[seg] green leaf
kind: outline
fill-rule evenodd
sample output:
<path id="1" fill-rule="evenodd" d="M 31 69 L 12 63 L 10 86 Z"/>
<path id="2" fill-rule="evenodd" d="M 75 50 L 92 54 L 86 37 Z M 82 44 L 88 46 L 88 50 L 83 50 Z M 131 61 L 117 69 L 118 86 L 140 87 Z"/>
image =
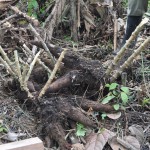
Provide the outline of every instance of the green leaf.
<path id="1" fill-rule="evenodd" d="M 110 84 L 106 84 L 105 87 L 110 87 Z"/>
<path id="2" fill-rule="evenodd" d="M 121 92 L 121 98 L 123 103 L 126 104 L 128 101 L 128 96 L 125 92 Z"/>
<path id="3" fill-rule="evenodd" d="M 104 112 L 101 116 L 103 120 L 106 118 L 107 114 L 105 113 Z"/>
<path id="4" fill-rule="evenodd" d="M 7 129 L 3 127 L 1 127 L 0 130 L 0 132 L 7 132 Z"/>
<path id="5" fill-rule="evenodd" d="M 108 96 L 102 100 L 102 104 L 106 104 L 111 100 L 116 97 L 113 95 L 109 96 Z"/>
<path id="6" fill-rule="evenodd" d="M 121 90 L 127 94 L 128 96 L 129 94 L 129 88 L 127 87 L 121 87 Z"/>
<path id="7" fill-rule="evenodd" d="M 38 9 L 38 5 L 37 0 L 28 0 L 28 15 L 33 16 L 37 18 L 37 15 L 35 11 L 36 10 Z"/>
<path id="8" fill-rule="evenodd" d="M 84 127 L 85 126 L 79 123 L 77 124 L 77 128 L 76 135 L 79 136 L 85 136 L 86 132 L 86 128 Z"/>
<path id="9" fill-rule="evenodd" d="M 109 88 L 109 90 L 112 90 L 117 89 L 115 88 L 119 85 L 116 83 L 112 83 Z"/>
<path id="10" fill-rule="evenodd" d="M 150 105 L 150 98 L 144 98 L 142 101 L 142 106 Z"/>
<path id="11" fill-rule="evenodd" d="M 119 110 L 120 105 L 118 104 L 117 104 L 113 105 L 113 106 L 115 110 Z"/>
<path id="12" fill-rule="evenodd" d="M 3 128 L 0 128 L 0 132 L 3 132 Z"/>
<path id="13" fill-rule="evenodd" d="M 115 97 L 116 96 L 118 95 L 117 91 L 113 90 L 112 93 Z"/>

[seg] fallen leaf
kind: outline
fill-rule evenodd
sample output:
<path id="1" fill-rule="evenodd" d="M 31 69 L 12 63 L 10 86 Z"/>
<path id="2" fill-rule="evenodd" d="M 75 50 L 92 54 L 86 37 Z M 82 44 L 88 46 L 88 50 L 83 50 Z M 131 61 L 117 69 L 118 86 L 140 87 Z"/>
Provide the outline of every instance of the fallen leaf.
<path id="1" fill-rule="evenodd" d="M 121 112 L 119 112 L 112 114 L 107 114 L 109 113 L 106 114 L 108 118 L 115 120 L 121 117 Z"/>
<path id="2" fill-rule="evenodd" d="M 135 137 L 131 136 L 127 136 L 124 138 L 126 142 L 127 141 L 131 146 L 131 150 L 133 149 L 134 150 L 140 150 L 140 143 L 139 142 Z"/>
<path id="3" fill-rule="evenodd" d="M 113 150 L 128 150 L 120 144 L 118 142 L 116 138 L 117 137 L 114 137 L 108 141 L 108 143 L 111 147 Z"/>
<path id="4" fill-rule="evenodd" d="M 144 132 L 142 127 L 138 125 L 133 125 L 129 127 L 129 129 L 131 133 L 131 135 L 136 136 L 136 139 L 140 142 L 138 143 L 142 144 L 144 140 Z"/>
<path id="5" fill-rule="evenodd" d="M 138 141 L 135 137 L 131 136 L 127 136 L 125 137 L 123 138 L 125 139 L 122 139 L 118 137 L 117 138 L 118 143 L 119 143 L 123 146 L 128 150 L 128 149 L 133 150 L 140 150 L 140 145 Z"/>
<path id="6" fill-rule="evenodd" d="M 107 143 L 108 139 L 113 138 L 111 137 L 115 136 L 115 133 L 112 132 L 106 129 L 105 129 L 100 133 L 93 133 L 89 135 L 86 141 L 87 141 L 87 145 L 86 143 L 85 148 L 87 150 L 102 150 L 106 143 Z"/>
<path id="7" fill-rule="evenodd" d="M 24 133 L 19 133 L 9 132 L 2 138 L 4 139 L 12 142 L 17 141 L 19 137 L 23 137 L 27 135 Z"/>
<path id="8" fill-rule="evenodd" d="M 110 145 L 113 150 L 130 150 L 128 149 L 133 150 L 140 150 L 140 145 L 138 141 L 135 137 L 131 136 L 127 136 L 125 137 L 123 138 L 125 139 L 122 139 L 118 137 L 116 138 L 117 137 L 113 137 L 113 138 L 108 140 L 108 144 Z"/>
<path id="9" fill-rule="evenodd" d="M 70 150 L 85 150 L 85 148 L 83 144 L 77 143 L 76 144 L 72 144 L 72 149 Z"/>

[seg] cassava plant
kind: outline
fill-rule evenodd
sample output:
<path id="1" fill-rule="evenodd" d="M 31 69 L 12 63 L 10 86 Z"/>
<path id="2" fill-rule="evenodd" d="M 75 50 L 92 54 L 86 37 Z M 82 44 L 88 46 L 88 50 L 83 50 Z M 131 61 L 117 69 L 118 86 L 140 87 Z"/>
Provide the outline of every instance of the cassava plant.
<path id="1" fill-rule="evenodd" d="M 102 99 L 102 104 L 106 104 L 110 102 L 111 101 L 113 101 L 115 104 L 113 106 L 115 110 L 117 110 L 121 107 L 127 104 L 127 103 L 129 99 L 130 91 L 129 93 L 129 88 L 124 86 L 120 86 L 120 85 L 116 83 L 112 83 L 110 84 L 106 84 L 105 87 L 109 88 L 109 93 L 104 97 L 106 98 Z"/>

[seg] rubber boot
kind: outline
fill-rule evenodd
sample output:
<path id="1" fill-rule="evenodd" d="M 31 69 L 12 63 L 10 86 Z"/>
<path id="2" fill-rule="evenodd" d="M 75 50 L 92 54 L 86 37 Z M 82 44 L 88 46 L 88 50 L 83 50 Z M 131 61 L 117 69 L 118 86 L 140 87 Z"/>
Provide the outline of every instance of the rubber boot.
<path id="1" fill-rule="evenodd" d="M 127 26 L 125 34 L 123 40 L 121 44 L 121 47 L 123 47 L 126 42 L 126 39 L 127 41 L 130 37 L 132 33 L 140 23 L 142 19 L 142 16 L 128 16 L 127 22 Z M 137 36 L 136 38 L 131 45 L 130 48 L 133 48 L 135 45 L 137 40 Z"/>
<path id="2" fill-rule="evenodd" d="M 125 34 L 121 44 L 119 48 L 114 52 L 112 53 L 116 55 L 119 51 L 124 45 L 126 43 L 126 39 L 127 41 L 130 37 L 132 33 L 140 23 L 142 19 L 142 16 L 128 16 L 127 21 L 127 25 Z M 135 45 L 137 40 L 137 36 L 136 39 L 131 43 L 130 48 L 133 48 Z"/>

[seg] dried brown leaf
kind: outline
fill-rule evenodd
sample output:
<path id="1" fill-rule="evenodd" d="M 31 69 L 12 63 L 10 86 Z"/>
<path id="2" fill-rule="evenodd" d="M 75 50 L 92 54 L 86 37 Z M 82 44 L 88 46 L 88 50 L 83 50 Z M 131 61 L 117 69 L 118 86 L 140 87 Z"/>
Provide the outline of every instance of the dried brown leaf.
<path id="1" fill-rule="evenodd" d="M 113 150 L 120 150 L 118 149 L 123 150 L 129 150 L 127 149 L 134 150 L 140 150 L 140 145 L 138 141 L 135 137 L 131 136 L 128 136 L 124 137 L 124 139 L 120 139 L 119 137 L 115 138 L 117 137 L 114 137 L 108 141 L 109 144 Z"/>
<path id="2" fill-rule="evenodd" d="M 85 150 L 85 148 L 83 144 L 77 143 L 72 145 L 72 150 Z"/>
<path id="3" fill-rule="evenodd" d="M 131 150 L 140 150 L 140 143 L 139 142 L 135 137 L 131 136 L 127 136 L 125 137 L 125 141 L 127 141 L 131 146 Z"/>
<path id="4" fill-rule="evenodd" d="M 85 145 L 85 149 L 88 150 L 102 150 L 106 143 L 107 143 L 108 139 L 112 138 L 112 137 L 116 135 L 112 132 L 106 129 L 105 129 L 100 133 L 94 133 L 90 134 L 88 138 L 87 139 L 87 144 Z"/>
<path id="5" fill-rule="evenodd" d="M 142 144 L 144 140 L 144 132 L 142 127 L 138 125 L 133 125 L 129 127 L 129 129 L 131 133 L 131 135 L 136 136 L 136 139 L 140 142 L 138 143 Z"/>
<path id="6" fill-rule="evenodd" d="M 107 114 L 107 117 L 111 119 L 115 120 L 121 117 L 121 112 L 116 112 L 118 113 L 111 114 Z"/>
<path id="7" fill-rule="evenodd" d="M 118 142 L 116 138 L 117 137 L 114 137 L 108 141 L 109 145 L 111 146 L 112 150 L 120 150 L 118 149 L 123 150 L 128 150 L 120 144 Z"/>

